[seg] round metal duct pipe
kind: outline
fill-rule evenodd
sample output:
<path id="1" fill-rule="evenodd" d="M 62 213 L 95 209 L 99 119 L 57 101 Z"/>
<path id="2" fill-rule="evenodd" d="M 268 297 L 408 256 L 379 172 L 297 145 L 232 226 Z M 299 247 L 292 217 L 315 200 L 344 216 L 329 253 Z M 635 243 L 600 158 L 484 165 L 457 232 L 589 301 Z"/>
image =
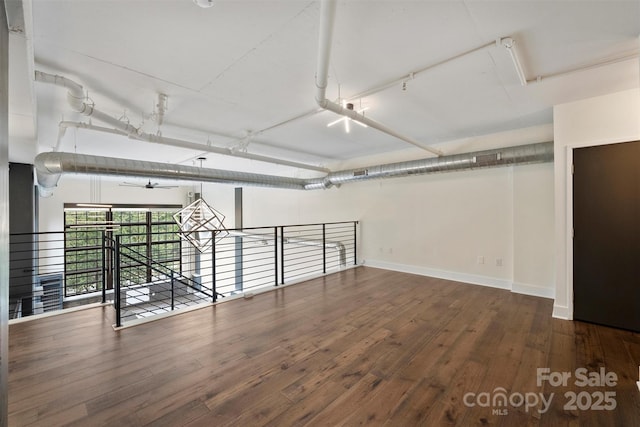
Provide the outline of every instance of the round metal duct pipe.
<path id="1" fill-rule="evenodd" d="M 411 161 L 401 162 L 347 170 L 331 173 L 325 177 L 312 180 L 306 185 L 304 189 L 325 189 L 335 185 L 339 185 L 352 182 L 374 179 L 379 179 L 440 172 L 469 170 L 483 168 L 549 162 L 553 161 L 554 153 L 553 142 L 540 143 L 452 155 L 443 156 Z"/>
<path id="2" fill-rule="evenodd" d="M 553 161 L 553 142 L 540 143 L 409 161 L 333 172 L 321 178 L 311 179 L 303 179 L 223 170 L 136 160 L 57 152 L 40 153 L 34 161 L 41 195 L 49 195 L 63 173 L 69 173 L 131 177 L 158 178 L 203 182 L 213 182 L 230 184 L 308 190 L 324 189 L 352 182 L 451 171 L 460 171 L 484 168 L 547 162 Z"/>
<path id="3" fill-rule="evenodd" d="M 307 181 L 300 179 L 242 172 L 203 168 L 190 166 L 117 158 L 96 156 L 59 152 L 40 153 L 34 160 L 38 182 L 41 190 L 41 195 L 50 195 L 46 193 L 56 187 L 61 174 L 66 173 L 119 176 L 126 177 L 161 178 L 202 182 L 214 182 L 241 185 L 247 185 L 295 189 L 303 189 Z"/>

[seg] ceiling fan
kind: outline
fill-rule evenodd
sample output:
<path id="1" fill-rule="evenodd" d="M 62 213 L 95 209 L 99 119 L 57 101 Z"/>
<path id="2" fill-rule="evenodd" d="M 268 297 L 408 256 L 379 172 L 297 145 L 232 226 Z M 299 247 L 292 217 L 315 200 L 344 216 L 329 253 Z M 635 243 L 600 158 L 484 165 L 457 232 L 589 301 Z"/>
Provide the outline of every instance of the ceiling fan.
<path id="1" fill-rule="evenodd" d="M 139 188 L 154 189 L 156 188 L 163 189 L 177 188 L 179 186 L 171 185 L 161 185 L 157 182 L 152 183 L 149 179 L 148 184 L 138 184 L 134 183 L 126 182 L 121 183 L 120 186 L 139 187 Z"/>

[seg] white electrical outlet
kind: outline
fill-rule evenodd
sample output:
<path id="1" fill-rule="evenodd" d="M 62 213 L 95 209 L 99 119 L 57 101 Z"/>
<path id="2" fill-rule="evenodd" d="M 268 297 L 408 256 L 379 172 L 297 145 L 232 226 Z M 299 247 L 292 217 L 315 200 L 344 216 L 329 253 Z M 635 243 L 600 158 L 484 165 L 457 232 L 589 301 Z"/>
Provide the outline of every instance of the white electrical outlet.
<path id="1" fill-rule="evenodd" d="M 477 264 L 482 265 L 486 262 L 485 261 L 484 256 L 478 256 L 477 259 Z"/>
<path id="2" fill-rule="evenodd" d="M 496 261 L 496 266 L 501 267 L 503 266 L 503 260 L 501 258 L 497 258 Z"/>

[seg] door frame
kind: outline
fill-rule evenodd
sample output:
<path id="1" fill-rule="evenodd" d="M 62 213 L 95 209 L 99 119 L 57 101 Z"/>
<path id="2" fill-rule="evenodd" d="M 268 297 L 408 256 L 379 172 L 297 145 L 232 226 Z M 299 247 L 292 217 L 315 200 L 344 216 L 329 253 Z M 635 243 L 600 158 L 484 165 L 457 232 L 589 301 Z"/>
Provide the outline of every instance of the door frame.
<path id="1" fill-rule="evenodd" d="M 566 244 L 565 258 L 566 272 L 565 278 L 566 282 L 566 295 L 567 307 L 566 320 L 573 320 L 574 308 L 574 277 L 573 273 L 574 265 L 573 235 L 574 225 L 573 219 L 574 215 L 573 197 L 574 193 L 573 182 L 573 151 L 576 149 L 596 146 L 611 145 L 636 141 L 640 140 L 640 137 L 631 137 L 611 139 L 568 145 L 565 148 L 565 173 L 566 195 L 565 203 L 566 209 L 566 216 L 565 220 L 566 228 L 566 232 L 564 237 Z"/>

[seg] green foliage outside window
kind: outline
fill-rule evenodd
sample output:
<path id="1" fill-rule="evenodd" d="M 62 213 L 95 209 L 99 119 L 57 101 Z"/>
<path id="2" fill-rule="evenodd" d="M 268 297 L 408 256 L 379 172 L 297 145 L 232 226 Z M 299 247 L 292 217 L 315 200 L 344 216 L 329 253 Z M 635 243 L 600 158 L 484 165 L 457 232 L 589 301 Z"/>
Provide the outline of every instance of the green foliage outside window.
<path id="1" fill-rule="evenodd" d="M 168 276 L 172 270 L 179 272 L 181 268 L 181 247 L 178 233 L 179 229 L 173 218 L 173 212 L 138 210 L 84 210 L 65 210 L 65 296 L 78 295 L 102 290 L 102 227 L 108 223 L 119 226 L 107 232 L 108 237 L 119 235 L 123 253 L 130 255 L 122 262 L 121 275 L 122 283 L 135 284 L 146 283 L 163 276 Z M 85 225 L 88 228 L 77 228 Z"/>

